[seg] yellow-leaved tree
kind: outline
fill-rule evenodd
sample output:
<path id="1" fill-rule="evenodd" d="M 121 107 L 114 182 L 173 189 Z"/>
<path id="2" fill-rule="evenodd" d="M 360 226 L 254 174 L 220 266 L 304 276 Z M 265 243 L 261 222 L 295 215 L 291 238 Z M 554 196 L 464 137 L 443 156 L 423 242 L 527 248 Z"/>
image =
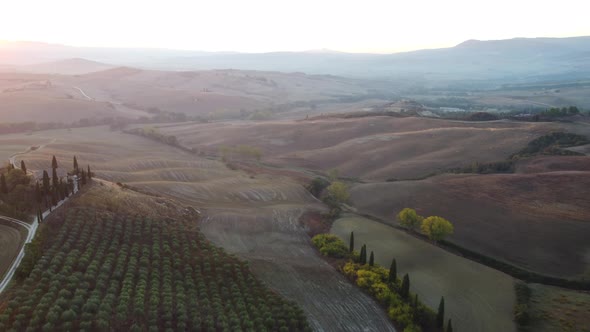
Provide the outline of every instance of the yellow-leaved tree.
<path id="1" fill-rule="evenodd" d="M 409 208 L 405 208 L 401 211 L 400 211 L 397 217 L 401 225 L 411 230 L 414 230 L 419 227 L 424 219 L 425 218 L 417 214 L 417 212 L 413 209 Z"/>
<path id="2" fill-rule="evenodd" d="M 336 181 L 331 184 L 331 185 L 327 187 L 327 191 L 330 196 L 338 203 L 344 203 L 349 199 L 350 195 L 348 191 L 347 185 L 342 182 Z"/>
<path id="3" fill-rule="evenodd" d="M 439 241 L 443 239 L 447 236 L 453 233 L 454 228 L 451 222 L 441 217 L 437 216 L 430 216 L 422 221 L 421 229 L 424 234 L 428 236 L 431 240 L 435 241 Z"/>

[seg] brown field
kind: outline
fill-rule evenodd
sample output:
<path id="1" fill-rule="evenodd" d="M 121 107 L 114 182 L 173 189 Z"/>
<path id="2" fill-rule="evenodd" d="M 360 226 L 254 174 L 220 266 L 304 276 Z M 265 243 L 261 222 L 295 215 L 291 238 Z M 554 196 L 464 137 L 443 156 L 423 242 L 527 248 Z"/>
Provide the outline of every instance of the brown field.
<path id="1" fill-rule="evenodd" d="M 298 220 L 300 214 L 310 209 L 323 210 L 322 206 L 298 183 L 285 176 L 263 174 L 252 176 L 240 171 L 232 171 L 220 162 L 199 157 L 165 145 L 140 137 L 110 131 L 104 127 L 47 131 L 37 134 L 55 140 L 42 149 L 20 157 L 25 159 L 30 168 L 48 168 L 52 155 L 56 155 L 61 169 L 70 167 L 73 154 L 77 155 L 81 167 L 89 163 L 98 177 L 114 181 L 120 181 L 144 191 L 171 198 L 180 204 L 193 207 L 201 212 L 203 216 L 200 228 L 209 239 L 233 253 L 238 254 L 250 262 L 254 273 L 280 293 L 300 304 L 306 311 L 313 327 L 329 331 L 356 331 L 360 330 L 393 331 L 393 327 L 380 307 L 364 293 L 349 283 L 332 267 L 315 254 L 308 237 Z"/>
<path id="2" fill-rule="evenodd" d="M 455 224 L 455 234 L 449 239 L 463 246 L 535 271 L 563 277 L 576 277 L 590 272 L 590 245 L 587 240 L 590 233 L 590 204 L 586 197 L 587 189 L 590 185 L 590 173 L 578 171 L 532 174 L 460 175 L 438 176 L 418 181 L 404 181 L 388 183 L 362 184 L 352 187 L 352 202 L 360 211 L 374 215 L 391 222 L 399 211 L 406 207 L 416 208 L 420 214 L 444 216 Z"/>
<path id="3" fill-rule="evenodd" d="M 220 147 L 244 144 L 261 148 L 265 162 L 288 167 L 295 166 L 325 171 L 336 167 L 342 176 L 381 181 L 391 178 L 407 179 L 425 176 L 438 170 L 469 165 L 474 162 L 487 162 L 503 160 L 523 147 L 531 140 L 548 132 L 562 129 L 568 125 L 553 123 L 521 123 L 504 121 L 484 122 L 468 122 L 415 118 L 368 117 L 356 119 L 330 119 L 303 121 L 284 121 L 257 123 L 231 122 L 204 124 L 182 124 L 175 126 L 163 126 L 160 131 L 177 137 L 183 145 L 208 153 L 217 154 Z"/>
<path id="4" fill-rule="evenodd" d="M 548 172 L 571 171 L 590 171 L 590 156 L 540 156 L 534 158 L 524 159 L 517 164 L 516 171 L 518 173 L 541 173 Z"/>
<path id="5" fill-rule="evenodd" d="M 24 241 L 26 237 L 26 234 L 24 234 L 16 227 L 10 226 L 9 223 L 0 222 L 0 280 L 10 267 L 19 252 Z"/>
<path id="6" fill-rule="evenodd" d="M 387 268 L 394 257 L 397 262 L 399 276 L 408 273 L 410 277 L 411 292 L 416 292 L 421 300 L 432 308 L 436 310 L 441 296 L 445 296 L 445 313 L 453 322 L 453 327 L 460 331 L 505 331 L 503 332 L 516 331 L 512 313 L 515 302 L 514 283 L 511 277 L 495 270 L 447 252 L 433 245 L 384 224 L 351 214 L 346 214 L 333 224 L 331 231 L 347 242 L 351 231 L 354 231 L 356 247 L 366 244 L 368 252 L 375 251 L 375 262 Z"/>
<path id="7" fill-rule="evenodd" d="M 26 136 L 18 135 L 18 137 L 14 136 L 6 135 L 1 137 L 2 145 L 0 151 L 0 166 L 8 162 L 10 157 L 15 154 L 27 151 L 31 146 L 38 146 L 46 141 L 45 139 L 37 137 L 30 136 Z"/>
<path id="8" fill-rule="evenodd" d="M 559 130 L 586 133 L 590 127 L 582 124 L 495 122 L 478 123 L 418 118 L 375 117 L 356 119 L 332 119 L 301 121 L 233 122 L 198 124 L 168 124 L 160 126 L 159 132 L 177 136 L 181 144 L 203 153 L 198 156 L 142 137 L 109 131 L 107 127 L 81 128 L 34 133 L 30 135 L 0 135 L 0 143 L 28 139 L 38 139 L 48 144 L 41 149 L 22 156 L 30 169 L 48 169 L 52 154 L 57 156 L 62 171 L 70 167 L 73 155 L 77 155 L 81 166 L 91 165 L 98 177 L 115 182 L 122 182 L 145 192 L 172 199 L 180 205 L 191 206 L 202 212 L 201 230 L 213 242 L 248 260 L 256 274 L 273 288 L 297 302 L 307 311 L 312 326 L 329 330 L 389 330 L 391 326 L 382 310 L 363 293 L 351 285 L 330 266 L 316 255 L 299 220 L 300 215 L 310 210 L 323 211 L 324 207 L 303 188 L 304 179 L 314 176 L 310 169 L 324 171 L 336 167 L 342 176 L 357 177 L 364 181 L 419 177 L 437 170 L 468 165 L 472 162 L 498 161 L 519 150 L 530 140 L 550 131 Z M 536 271 L 563 277 L 577 277 L 590 274 L 590 247 L 588 243 L 590 206 L 585 198 L 590 179 L 585 157 L 540 157 L 519 162 L 516 174 L 434 176 L 423 180 L 356 184 L 351 189 L 353 205 L 361 211 L 389 220 L 403 207 L 415 207 L 422 215 L 442 215 L 455 223 L 456 231 L 451 240 L 466 247 Z M 263 168 L 255 163 L 241 165 L 239 170 L 231 170 L 222 162 L 204 155 L 218 155 L 220 146 L 240 144 L 259 147 L 263 152 L 262 162 L 276 167 Z M 462 307 L 450 309 L 452 313 L 471 310 L 471 317 L 494 312 L 485 310 L 486 302 L 477 302 L 475 293 L 468 296 L 450 292 Z M 435 283 L 445 292 L 456 276 L 448 275 L 428 285 L 428 273 L 416 271 L 424 285 L 424 297 L 436 301 Z M 508 301 L 511 296 L 498 296 L 498 301 Z M 473 319 L 465 326 L 476 326 Z"/>
<path id="9" fill-rule="evenodd" d="M 332 111 L 345 105 L 338 100 L 339 96 L 361 96 L 366 94 L 370 83 L 337 77 L 308 75 L 297 73 L 290 74 L 271 72 L 224 70 L 181 72 L 173 72 L 124 68 L 114 68 L 80 75 L 35 74 L 20 72 L 0 73 L 0 102 L 3 106 L 0 112 L 0 122 L 21 122 L 25 121 L 48 122 L 72 122 L 84 118 L 127 117 L 152 116 L 154 111 L 174 112 L 211 119 L 245 117 L 257 110 L 266 110 L 278 117 L 295 117 Z M 73 59 L 64 62 L 32 66 L 29 70 L 77 74 L 111 67 L 106 65 Z M 360 102 L 346 106 L 355 108 L 365 104 Z M 57 68 L 53 71 L 46 68 Z M 285 112 L 284 116 L 277 112 Z"/>
<path id="10" fill-rule="evenodd" d="M 183 72 L 172 72 L 123 68 L 116 68 L 110 70 L 67 78 L 68 83 L 80 87 L 99 100 L 105 100 L 118 104 L 124 104 L 137 109 L 144 110 L 155 108 L 164 111 L 179 112 L 214 119 L 240 116 L 244 113 L 276 107 L 274 111 L 289 111 L 296 106 L 278 106 L 296 102 L 311 102 L 316 100 L 329 103 L 338 102 L 334 96 L 343 95 L 362 95 L 367 91 L 362 82 L 346 79 L 324 76 L 317 76 L 293 73 L 289 74 L 270 72 L 226 70 Z"/>

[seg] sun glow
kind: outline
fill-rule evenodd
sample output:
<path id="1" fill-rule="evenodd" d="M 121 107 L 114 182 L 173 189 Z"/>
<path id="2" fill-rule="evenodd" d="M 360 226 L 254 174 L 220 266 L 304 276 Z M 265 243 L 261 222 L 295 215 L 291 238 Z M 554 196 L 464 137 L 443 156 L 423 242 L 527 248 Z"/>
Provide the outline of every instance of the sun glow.
<path id="1" fill-rule="evenodd" d="M 255 0 L 247 1 L 188 1 L 178 0 L 160 1 L 116 0 L 90 1 L 58 0 L 49 1 L 4 1 L 0 6 L 0 39 L 40 41 L 80 46 L 149 47 L 217 51 L 227 50 L 248 52 L 295 51 L 326 48 L 340 51 L 385 53 L 423 48 L 431 48 L 452 46 L 468 39 L 503 39 L 517 37 L 560 37 L 590 35 L 584 1 L 564 0 L 558 4 L 528 0 L 468 1 L 464 0 L 432 1 L 421 0 L 398 2 L 383 0 L 351 1 L 316 0 L 284 1 Z"/>

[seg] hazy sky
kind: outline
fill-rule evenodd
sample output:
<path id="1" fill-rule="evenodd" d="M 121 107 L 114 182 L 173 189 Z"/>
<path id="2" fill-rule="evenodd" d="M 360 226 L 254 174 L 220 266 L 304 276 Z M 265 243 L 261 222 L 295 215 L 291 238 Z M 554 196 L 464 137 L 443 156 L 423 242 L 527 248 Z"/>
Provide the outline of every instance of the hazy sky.
<path id="1" fill-rule="evenodd" d="M 503 39 L 517 37 L 558 37 L 590 35 L 590 21 L 587 16 L 590 5 L 584 0 L 496 0 L 492 1 L 462 0 L 384 0 L 340 1 L 324 0 L 243 0 L 239 1 L 222 0 L 194 1 L 170 0 L 163 1 L 141 0 L 36 0 L 1 0 L 0 5 L 0 40 L 18 40 L 41 41 L 81 46 L 149 47 L 217 51 L 229 50 L 246 52 L 295 51 L 325 48 L 351 52 L 391 52 L 452 46 L 468 39 Z"/>

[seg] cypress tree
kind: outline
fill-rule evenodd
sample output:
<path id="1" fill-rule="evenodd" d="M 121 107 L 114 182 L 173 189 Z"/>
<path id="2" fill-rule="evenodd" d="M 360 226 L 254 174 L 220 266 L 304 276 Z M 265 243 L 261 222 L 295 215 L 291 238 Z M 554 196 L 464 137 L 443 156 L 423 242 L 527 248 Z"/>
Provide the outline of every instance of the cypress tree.
<path id="1" fill-rule="evenodd" d="M 1 174 L 0 177 L 0 190 L 3 194 L 7 194 L 8 192 L 8 190 L 5 177 L 4 174 Z"/>
<path id="2" fill-rule="evenodd" d="M 448 321 L 447 327 L 445 331 L 446 332 L 453 332 L 452 323 L 450 318 Z"/>
<path id="3" fill-rule="evenodd" d="M 43 190 L 46 196 L 47 195 L 49 194 L 50 185 L 50 182 L 48 174 L 46 170 L 43 171 L 43 176 L 42 180 L 43 184 Z"/>
<path id="4" fill-rule="evenodd" d="M 354 249 L 354 232 L 351 232 L 350 235 L 349 252 L 352 253 L 353 253 Z"/>
<path id="5" fill-rule="evenodd" d="M 74 156 L 73 161 L 73 167 L 76 174 L 78 173 L 78 164 L 76 156 Z"/>
<path id="6" fill-rule="evenodd" d="M 38 222 L 39 222 L 43 221 L 43 214 L 41 209 L 39 207 L 38 212 Z"/>
<path id="7" fill-rule="evenodd" d="M 21 170 L 25 173 L 25 175 L 27 174 L 27 170 L 24 160 L 21 160 L 21 168 L 20 166 Z"/>
<path id="8" fill-rule="evenodd" d="M 40 188 L 39 183 L 37 180 L 35 187 L 35 197 L 38 204 L 40 204 L 42 201 L 42 196 L 43 198 Z"/>
<path id="9" fill-rule="evenodd" d="M 58 194 L 58 198 L 60 201 L 64 199 L 65 197 L 63 187 L 63 182 L 60 178 L 59 183 L 59 185 L 57 189 Z"/>
<path id="10" fill-rule="evenodd" d="M 52 206 L 56 206 L 58 202 L 58 197 L 57 187 L 54 187 L 52 191 Z"/>
<path id="11" fill-rule="evenodd" d="M 397 260 L 393 259 L 392 260 L 389 271 L 388 282 L 391 284 L 396 282 L 397 280 L 397 270 L 396 261 Z"/>
<path id="12" fill-rule="evenodd" d="M 63 186 L 65 196 L 66 198 L 69 197 L 70 194 L 69 189 L 69 185 L 67 181 L 65 184 L 64 182 L 64 188 Z"/>
<path id="13" fill-rule="evenodd" d="M 361 248 L 360 257 L 359 261 L 361 265 L 367 264 L 366 263 L 366 245 L 363 245 Z"/>
<path id="14" fill-rule="evenodd" d="M 57 188 L 59 184 L 59 177 L 58 177 L 56 168 L 53 168 L 52 171 L 52 186 L 55 188 Z"/>
<path id="15" fill-rule="evenodd" d="M 418 307 L 418 294 L 415 294 L 415 296 L 413 304 L 414 309 L 417 309 Z"/>
<path id="16" fill-rule="evenodd" d="M 402 296 L 402 298 L 407 299 L 409 295 L 409 291 L 410 285 L 409 275 L 406 273 L 403 278 L 402 283 L 400 290 L 400 296 Z"/>
<path id="17" fill-rule="evenodd" d="M 88 180 L 91 180 L 92 176 L 91 169 L 90 171 L 90 167 L 88 164 L 87 169 L 87 174 Z"/>
<path id="18" fill-rule="evenodd" d="M 444 301 L 444 297 L 441 297 L 436 318 L 436 327 L 440 329 L 442 329 L 444 326 L 444 313 L 445 309 L 444 308 L 445 304 Z"/>
<path id="19" fill-rule="evenodd" d="M 369 266 L 374 266 L 374 255 L 373 251 L 371 251 L 369 261 Z"/>
<path id="20" fill-rule="evenodd" d="M 81 180 L 82 185 L 85 185 L 86 184 L 87 176 L 86 178 L 86 173 L 82 168 L 81 174 L 81 178 L 82 182 Z"/>
<path id="21" fill-rule="evenodd" d="M 55 156 L 55 154 L 52 159 L 52 168 L 54 169 L 58 168 L 58 164 Z"/>

